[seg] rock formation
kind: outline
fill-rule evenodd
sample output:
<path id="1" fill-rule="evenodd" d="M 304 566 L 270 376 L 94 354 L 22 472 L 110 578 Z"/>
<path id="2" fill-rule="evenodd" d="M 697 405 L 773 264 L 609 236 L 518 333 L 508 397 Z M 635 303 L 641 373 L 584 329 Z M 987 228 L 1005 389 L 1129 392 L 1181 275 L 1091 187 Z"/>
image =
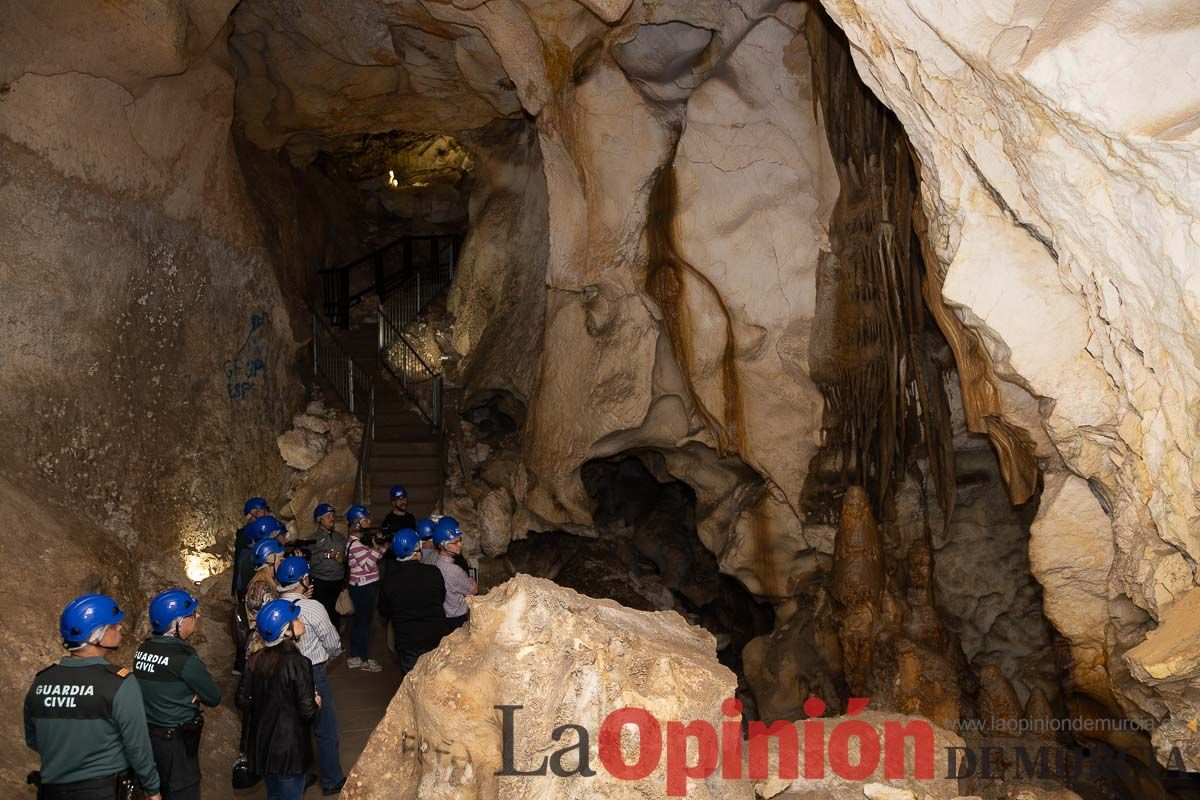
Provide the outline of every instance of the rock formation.
<path id="1" fill-rule="evenodd" d="M 872 652 L 876 641 L 877 627 L 880 623 L 880 600 L 883 587 L 883 556 L 876 523 L 872 518 L 865 491 L 861 487 L 853 486 L 847 489 L 835 544 L 834 561 L 831 579 L 831 594 L 841 607 L 839 633 L 843 654 L 844 670 L 851 692 L 857 696 L 867 696 L 867 676 L 872 666 Z"/>
<path id="2" fill-rule="evenodd" d="M 716 662 L 714 638 L 670 612 L 635 612 L 610 601 L 595 601 L 541 579 L 519 576 L 471 603 L 471 623 L 421 659 L 402 685 L 342 791 L 350 800 L 435 798 L 610 797 L 658 796 L 666 793 L 664 763 L 640 781 L 620 781 L 602 767 L 598 752 L 600 727 L 610 713 L 622 708 L 642 708 L 662 722 L 704 720 L 721 730 L 723 701 L 734 695 L 735 677 Z M 550 750 L 571 752 L 555 757 L 555 766 L 571 772 L 584 765 L 580 730 L 588 737 L 586 765 L 598 772 L 591 780 L 549 774 L 525 777 L 496 777 L 505 765 L 503 705 L 517 705 L 509 732 L 512 766 L 523 771 L 534 770 Z M 688 782 L 689 797 L 752 799 L 753 791 L 746 782 L 728 784 L 715 778 Z M 635 761 L 636 747 L 629 752 L 627 764 Z"/>
<path id="3" fill-rule="evenodd" d="M 1185 277 L 1200 255 L 1194 220 L 1200 207 L 1200 187 L 1184 178 L 1197 155 L 1195 85 L 1177 65 L 1194 62 L 1196 54 L 1181 43 L 1200 25 L 1194 11 L 1177 4 L 1173 15 L 1144 14 L 1131 21 L 1109 6 L 1066 28 L 1032 7 L 1003 20 L 990 18 L 982 6 L 957 7 L 949 14 L 932 0 L 897 5 L 883 0 L 826 4 L 855 47 L 855 62 L 864 79 L 898 115 L 920 159 L 930 253 L 944 272 L 942 294 L 958 318 L 978 337 L 998 376 L 991 416 L 1037 445 L 1038 455 L 1092 482 L 1113 528 L 1112 574 L 1099 593 L 1115 626 L 1100 659 L 1079 664 L 1084 670 L 1107 671 L 1122 695 L 1114 703 L 1129 714 L 1157 704 L 1139 697 L 1119 658 L 1192 582 L 1191 571 L 1174 569 L 1177 558 L 1195 559 L 1195 457 L 1187 399 L 1196 393 L 1187 343 L 1196 339 L 1195 287 Z M 1091 557 L 1085 550 L 1063 550 L 1067 562 Z M 1125 57 L 1138 63 L 1137 70 L 1115 71 Z M 1047 586 L 1047 605 L 1059 602 Z"/>
<path id="4" fill-rule="evenodd" d="M 515 0 L 444 3 L 284 0 L 95 4 L 11 0 L 0 33 L 0 216 L 6 333 L 0 348 L 0 470 L 13 508 L 72 508 L 62 543 L 114 568 L 107 582 L 138 603 L 154 587 L 218 569 L 239 500 L 254 492 L 282 498 L 290 478 L 277 455 L 314 476 L 291 500 L 297 516 L 350 461 L 306 421 L 275 444 L 302 402 L 295 357 L 307 313 L 300 304 L 340 225 L 317 207 L 323 160 L 354 162 L 353 178 L 327 194 L 365 192 L 392 211 L 461 222 L 464 195 L 471 227 L 442 321 L 424 321 L 422 348 L 443 348 L 454 411 L 447 507 L 467 524 L 472 551 L 498 557 L 530 531 L 598 532 L 597 507 L 582 478 L 586 464 L 627 455 L 695 492 L 695 532 L 723 573 L 787 613 L 746 657 L 760 685 L 800 675 L 811 691 L 841 693 L 838 680 L 949 723 L 983 667 L 986 687 L 1011 681 L 1004 707 L 1084 704 L 1155 727 L 1160 756 L 1177 744 L 1200 770 L 1188 743 L 1198 669 L 1186 653 L 1200 623 L 1192 609 L 1200 550 L 1194 360 L 1200 313 L 1193 267 L 1200 259 L 1195 9 L 1181 0 L 1131 10 L 1120 4 L 947 4 L 938 0 L 694 0 Z M 386 194 L 384 163 L 411 164 L 423 141 L 444 148 L 454 199 Z M 88 577 L 46 558 L 46 583 L 75 591 Z M 962 445 L 967 431 L 987 438 L 997 462 L 983 471 Z M 861 524 L 834 532 L 843 491 L 852 484 Z M 666 545 L 638 551 L 668 574 L 675 558 Z M 770 707 L 793 710 L 799 697 L 771 691 Z M 840 643 L 816 617 L 834 608 Z M 15 603 L 38 604 L 34 586 L 19 586 Z M 811 644 L 818 657 L 767 657 Z M 672 576 L 689 603 L 706 595 Z M 21 621 L 50 630 L 49 612 Z"/>

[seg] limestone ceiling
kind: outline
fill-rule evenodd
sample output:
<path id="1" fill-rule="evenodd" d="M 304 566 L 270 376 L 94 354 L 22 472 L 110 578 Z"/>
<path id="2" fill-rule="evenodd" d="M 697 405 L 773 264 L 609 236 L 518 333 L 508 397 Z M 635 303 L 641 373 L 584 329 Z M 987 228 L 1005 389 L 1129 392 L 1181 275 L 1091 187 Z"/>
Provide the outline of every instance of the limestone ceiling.
<path id="1" fill-rule="evenodd" d="M 711 1 L 644 4 L 639 0 L 457 0 L 453 3 L 416 0 L 244 0 L 234 12 L 231 42 L 238 68 L 237 115 L 249 140 L 266 150 L 286 147 L 294 159 L 302 162 L 348 138 L 391 131 L 450 132 L 478 129 L 497 119 L 539 114 L 551 98 L 569 89 L 599 58 L 610 57 L 652 102 L 669 104 L 686 98 L 714 62 L 705 53 L 727 50 L 746 23 L 781 5 L 781 0 L 745 0 L 738 5 Z"/>

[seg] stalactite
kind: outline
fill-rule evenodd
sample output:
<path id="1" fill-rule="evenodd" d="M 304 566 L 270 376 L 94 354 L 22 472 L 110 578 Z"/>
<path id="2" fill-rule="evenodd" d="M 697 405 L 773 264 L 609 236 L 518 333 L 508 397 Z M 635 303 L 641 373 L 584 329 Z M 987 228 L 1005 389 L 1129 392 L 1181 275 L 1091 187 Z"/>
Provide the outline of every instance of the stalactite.
<path id="1" fill-rule="evenodd" d="M 947 519 L 953 504 L 955 483 L 950 415 L 940 371 L 930 353 L 940 343 L 922 298 L 924 263 L 913 225 L 917 186 L 916 167 L 901 126 L 857 78 L 846 43 L 831 32 L 829 21 L 816 11 L 809 15 L 808 32 L 816 86 L 813 102 L 819 102 L 842 189 L 830 223 L 831 252 L 819 274 L 818 324 L 810 358 L 813 378 L 826 398 L 826 446 L 819 457 L 827 473 L 840 472 L 842 485 L 858 482 L 868 489 L 878 513 L 886 515 L 894 485 L 902 480 L 922 441 L 926 447 L 939 501 Z"/>

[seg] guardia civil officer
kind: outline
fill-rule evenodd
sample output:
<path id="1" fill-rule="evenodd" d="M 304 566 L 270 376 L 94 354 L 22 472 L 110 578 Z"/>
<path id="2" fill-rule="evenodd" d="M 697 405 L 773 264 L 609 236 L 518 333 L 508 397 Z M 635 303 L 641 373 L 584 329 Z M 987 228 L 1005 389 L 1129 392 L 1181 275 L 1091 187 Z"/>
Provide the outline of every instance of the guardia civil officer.
<path id="1" fill-rule="evenodd" d="M 128 679 L 131 670 L 114 667 L 105 660 L 106 653 L 118 649 L 122 641 L 121 622 L 125 615 L 111 597 L 89 593 L 70 602 L 60 615 L 60 634 L 68 656 L 39 672 L 23 703 L 26 744 L 41 755 L 39 800 L 127 800 L 138 782 L 151 800 L 161 800 L 159 776 L 156 771 L 139 682 Z"/>
<path id="2" fill-rule="evenodd" d="M 134 673 L 141 687 L 154 757 L 161 783 L 163 800 L 199 800 L 201 785 L 198 753 L 204 718 L 197 703 L 212 707 L 220 705 L 221 693 L 203 662 L 186 640 L 195 632 L 199 618 L 198 600 L 184 589 L 170 589 L 159 594 L 151 602 L 149 608 L 152 636 L 144 641 L 135 655 Z"/>

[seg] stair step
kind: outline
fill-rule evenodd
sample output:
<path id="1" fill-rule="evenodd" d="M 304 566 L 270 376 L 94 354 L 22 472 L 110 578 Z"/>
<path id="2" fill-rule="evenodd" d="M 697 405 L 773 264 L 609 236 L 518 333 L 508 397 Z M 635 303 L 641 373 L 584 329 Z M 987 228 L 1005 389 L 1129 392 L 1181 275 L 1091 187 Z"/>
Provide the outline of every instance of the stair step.
<path id="1" fill-rule="evenodd" d="M 435 489 L 442 485 L 442 473 L 427 473 L 423 475 L 404 475 L 400 473 L 377 473 L 371 472 L 371 489 L 383 489 L 385 498 L 388 493 L 389 489 L 398 483 L 412 493 L 415 489 Z"/>
<path id="2" fill-rule="evenodd" d="M 441 469 L 440 460 L 433 460 L 409 461 L 396 459 L 380 460 L 370 459 L 368 465 L 370 473 L 389 476 L 398 475 L 404 475 L 418 478 L 428 475 L 441 475 Z"/>
<path id="3" fill-rule="evenodd" d="M 420 455 L 439 455 L 441 451 L 441 442 L 437 439 L 424 438 L 418 439 L 393 439 L 381 437 L 377 431 L 371 449 L 372 455 L 387 456 Z"/>
<path id="4" fill-rule="evenodd" d="M 376 422 L 377 426 L 393 428 L 409 428 L 433 435 L 431 427 L 423 418 L 404 409 L 397 400 L 394 404 L 388 403 L 382 414 L 377 406 Z M 398 412 L 407 412 L 408 416 L 400 416 Z M 377 395 L 377 404 L 379 399 Z"/>
<path id="5" fill-rule="evenodd" d="M 372 485 L 385 485 L 389 487 L 393 484 L 401 484 L 407 488 L 428 487 L 435 487 L 441 485 L 443 478 L 441 472 L 429 471 L 378 470 L 371 469 Z"/>

